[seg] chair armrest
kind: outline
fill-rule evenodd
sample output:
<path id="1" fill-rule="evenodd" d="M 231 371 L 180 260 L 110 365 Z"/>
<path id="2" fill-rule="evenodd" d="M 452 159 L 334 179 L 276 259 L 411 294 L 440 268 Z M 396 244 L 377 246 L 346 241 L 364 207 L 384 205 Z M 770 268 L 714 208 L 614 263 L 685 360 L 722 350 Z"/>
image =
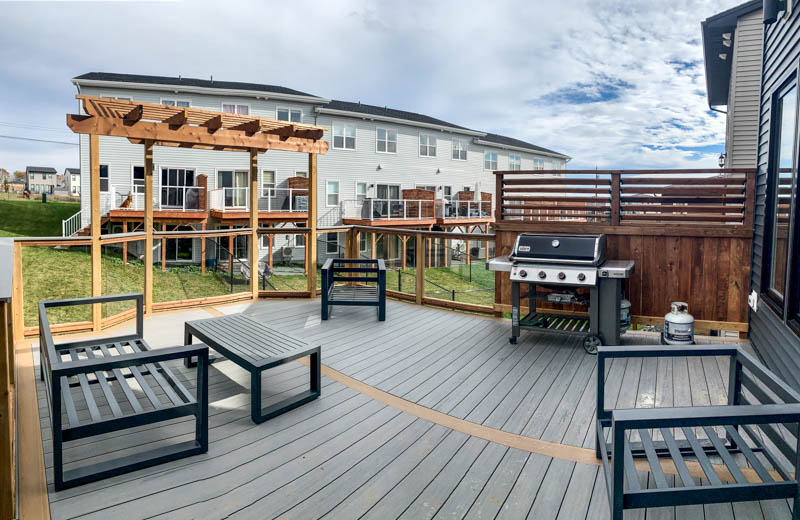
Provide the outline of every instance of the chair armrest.
<path id="1" fill-rule="evenodd" d="M 663 347 L 651 345 L 638 345 L 636 346 L 604 346 L 598 347 L 598 356 L 604 358 L 652 357 L 717 356 L 735 356 L 741 349 L 735 345 L 701 345 L 677 347 Z"/>
<path id="2" fill-rule="evenodd" d="M 53 363 L 51 368 L 54 377 L 68 376 L 117 369 L 134 366 L 196 356 L 208 359 L 208 346 L 199 342 L 198 344 L 179 346 L 120 355 L 107 358 L 102 357 L 84 360 Z"/>
<path id="3" fill-rule="evenodd" d="M 618 410 L 612 410 L 612 426 L 616 428 L 629 429 L 667 428 L 687 426 L 709 426 L 755 424 L 787 423 L 800 422 L 800 403 L 785 404 L 683 407 L 665 408 L 645 408 Z"/>

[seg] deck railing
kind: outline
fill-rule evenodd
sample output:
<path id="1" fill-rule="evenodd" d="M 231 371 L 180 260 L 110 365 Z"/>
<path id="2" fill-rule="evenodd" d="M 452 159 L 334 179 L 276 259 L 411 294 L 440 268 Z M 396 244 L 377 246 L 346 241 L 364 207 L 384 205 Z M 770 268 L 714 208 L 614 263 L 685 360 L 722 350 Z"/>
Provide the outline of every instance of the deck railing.
<path id="1" fill-rule="evenodd" d="M 308 212 L 308 190 L 296 188 L 266 188 L 259 194 L 258 203 L 258 211 L 275 212 Z M 210 190 L 209 209 L 220 211 L 249 211 L 249 187 L 226 187 Z"/>
<path id="2" fill-rule="evenodd" d="M 155 211 L 205 211 L 203 195 L 205 188 L 201 186 L 162 186 L 154 190 L 153 199 L 153 206 Z M 103 214 L 112 209 L 139 211 L 144 211 L 144 193 L 136 191 L 130 192 L 128 186 L 112 186 L 108 196 L 109 206 L 100 210 Z"/>
<path id="3" fill-rule="evenodd" d="M 512 171 L 496 172 L 498 202 L 495 217 L 497 221 L 542 222 L 550 221 L 618 225 L 707 225 L 752 226 L 755 170 L 749 169 L 696 169 L 688 170 L 569 171 L 565 176 L 554 178 L 549 171 Z"/>
<path id="4" fill-rule="evenodd" d="M 82 211 L 79 211 L 67 219 L 62 220 L 62 237 L 69 237 L 75 235 L 81 228 L 81 219 Z"/>
<path id="5" fill-rule="evenodd" d="M 381 220 L 428 220 L 436 218 L 435 205 L 441 201 L 430 200 L 384 199 L 367 198 L 362 200 L 348 200 L 342 202 L 342 219 L 356 219 L 368 221 Z"/>
<path id="6" fill-rule="evenodd" d="M 437 218 L 448 220 L 467 219 L 487 219 L 491 218 L 492 201 L 487 200 L 469 201 L 452 199 L 454 200 L 449 200 L 437 201 Z"/>

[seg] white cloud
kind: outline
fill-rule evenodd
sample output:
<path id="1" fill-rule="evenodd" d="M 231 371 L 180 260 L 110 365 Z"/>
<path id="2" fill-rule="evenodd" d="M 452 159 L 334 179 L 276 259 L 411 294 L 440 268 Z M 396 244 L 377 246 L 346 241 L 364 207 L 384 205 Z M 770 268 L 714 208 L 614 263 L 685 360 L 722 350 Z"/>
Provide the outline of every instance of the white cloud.
<path id="1" fill-rule="evenodd" d="M 0 127 L 1 133 L 59 140 L 72 139 L 64 127 L 64 114 L 76 109 L 71 77 L 90 71 L 186 76 L 278 84 L 327 97 L 388 106 L 427 114 L 462 125 L 520 138 L 574 156 L 572 167 L 661 167 L 714 166 L 724 138 L 724 118 L 707 112 L 699 21 L 736 4 L 738 0 L 673 0 L 669 2 L 592 0 L 564 0 L 557 2 L 419 2 L 365 1 L 264 3 L 253 0 L 249 2 L 118 3 L 114 2 L 7 3 L 3 6 L 5 26 L 0 38 L 0 122 L 23 122 L 64 132 Z M 32 147 L 0 138 L 0 167 L 16 169 L 50 160 L 59 169 L 77 165 L 77 152 L 40 143 Z M 573 96 L 606 100 L 587 103 L 568 102 Z"/>

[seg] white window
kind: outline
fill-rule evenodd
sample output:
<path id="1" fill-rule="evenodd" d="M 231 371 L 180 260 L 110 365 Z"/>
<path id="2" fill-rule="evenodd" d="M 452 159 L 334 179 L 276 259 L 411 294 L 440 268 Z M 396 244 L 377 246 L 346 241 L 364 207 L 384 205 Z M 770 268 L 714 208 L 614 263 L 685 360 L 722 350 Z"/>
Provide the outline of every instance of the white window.
<path id="1" fill-rule="evenodd" d="M 326 233 L 326 252 L 329 254 L 334 254 L 338 253 L 338 234 L 334 232 L 335 233 Z"/>
<path id="2" fill-rule="evenodd" d="M 400 185 L 388 184 L 376 184 L 376 198 L 380 200 L 400 200 Z"/>
<path id="3" fill-rule="evenodd" d="M 132 176 L 131 189 L 132 193 L 145 193 L 145 175 L 143 166 L 133 166 L 132 171 Z"/>
<path id="4" fill-rule="evenodd" d="M 396 130 L 387 129 L 378 127 L 376 130 L 376 151 L 380 153 L 396 153 L 397 145 L 397 134 Z"/>
<path id="5" fill-rule="evenodd" d="M 109 192 L 109 178 L 108 165 L 102 165 L 102 163 L 99 167 L 100 173 L 100 192 Z"/>
<path id="6" fill-rule="evenodd" d="M 80 193 L 80 187 L 76 185 L 71 186 L 72 194 L 74 194 L 76 195 Z"/>
<path id="7" fill-rule="evenodd" d="M 355 126 L 349 124 L 333 123 L 333 149 L 342 149 L 355 150 L 355 139 L 356 133 Z"/>
<path id="8" fill-rule="evenodd" d="M 244 104 L 226 103 L 222 103 L 222 112 L 232 114 L 245 115 L 249 115 L 249 105 Z"/>
<path id="9" fill-rule="evenodd" d="M 430 134 L 419 134 L 419 155 L 426 157 L 436 157 L 436 149 L 437 141 L 435 136 Z"/>
<path id="10" fill-rule="evenodd" d="M 461 139 L 453 138 L 452 143 L 452 160 L 467 160 L 467 145 L 466 141 Z"/>
<path id="11" fill-rule="evenodd" d="M 512 154 L 509 154 L 509 170 L 521 170 L 521 156 Z"/>
<path id="12" fill-rule="evenodd" d="M 446 200 L 451 200 L 452 198 L 452 186 L 444 186 L 443 189 L 443 195 Z"/>
<path id="13" fill-rule="evenodd" d="M 497 152 L 485 151 L 484 158 L 484 170 L 497 170 Z"/>
<path id="14" fill-rule="evenodd" d="M 464 186 L 463 189 L 463 191 L 469 192 L 473 190 L 472 189 L 470 186 Z"/>
<path id="15" fill-rule="evenodd" d="M 281 108 L 277 108 L 277 119 L 281 121 L 296 122 L 301 122 L 302 118 L 302 114 L 301 110 L 297 109 Z"/>
<path id="16" fill-rule="evenodd" d="M 435 193 L 436 193 L 437 190 L 435 185 L 417 185 L 416 184 L 415 189 L 422 190 L 431 191 Z"/>
<path id="17" fill-rule="evenodd" d="M 362 201 L 366 199 L 367 191 L 367 182 L 356 182 L 356 200 Z"/>
<path id="18" fill-rule="evenodd" d="M 190 101 L 186 100 L 174 99 L 161 99 L 161 104 L 164 105 L 188 108 L 191 106 Z"/>
<path id="19" fill-rule="evenodd" d="M 542 159 L 534 158 L 533 161 L 533 169 L 536 170 L 543 170 L 544 168 L 544 160 Z"/>
<path id="20" fill-rule="evenodd" d="M 133 100 L 129 97 L 119 96 L 113 97 L 115 96 L 110 96 L 110 98 L 115 99 L 129 101 Z"/>
<path id="21" fill-rule="evenodd" d="M 365 253 L 368 251 L 367 234 L 363 232 L 359 233 L 359 237 L 360 247 L 359 249 L 361 253 Z"/>
<path id="22" fill-rule="evenodd" d="M 339 203 L 339 181 L 327 181 L 326 186 L 327 206 L 337 206 Z"/>
<path id="23" fill-rule="evenodd" d="M 262 197 L 274 197 L 275 181 L 275 172 L 273 171 L 264 170 L 262 173 Z"/>
<path id="24" fill-rule="evenodd" d="M 296 234 L 295 236 L 294 234 L 295 240 L 295 246 L 298 247 L 305 247 L 306 243 L 305 242 L 305 235 L 303 234 Z"/>
<path id="25" fill-rule="evenodd" d="M 308 175 L 307 171 L 299 171 L 295 170 L 295 176 L 298 177 L 307 178 L 308 176 Z"/>

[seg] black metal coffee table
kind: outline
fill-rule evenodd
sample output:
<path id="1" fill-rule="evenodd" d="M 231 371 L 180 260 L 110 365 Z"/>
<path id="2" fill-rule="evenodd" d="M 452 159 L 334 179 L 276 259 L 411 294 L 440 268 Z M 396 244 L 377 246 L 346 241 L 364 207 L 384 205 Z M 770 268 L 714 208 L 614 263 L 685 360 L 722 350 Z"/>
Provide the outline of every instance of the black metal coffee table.
<path id="1" fill-rule="evenodd" d="M 191 344 L 192 338 L 196 337 L 213 349 L 249 372 L 251 376 L 251 416 L 254 423 L 259 423 L 298 407 L 319 397 L 321 393 L 321 351 L 320 346 L 313 347 L 294 337 L 266 326 L 242 314 L 225 316 L 185 322 L 184 344 Z M 274 404 L 262 410 L 261 401 L 261 373 L 266 370 L 305 356 L 310 356 L 310 389 Z M 192 363 L 187 359 L 187 366 Z"/>

